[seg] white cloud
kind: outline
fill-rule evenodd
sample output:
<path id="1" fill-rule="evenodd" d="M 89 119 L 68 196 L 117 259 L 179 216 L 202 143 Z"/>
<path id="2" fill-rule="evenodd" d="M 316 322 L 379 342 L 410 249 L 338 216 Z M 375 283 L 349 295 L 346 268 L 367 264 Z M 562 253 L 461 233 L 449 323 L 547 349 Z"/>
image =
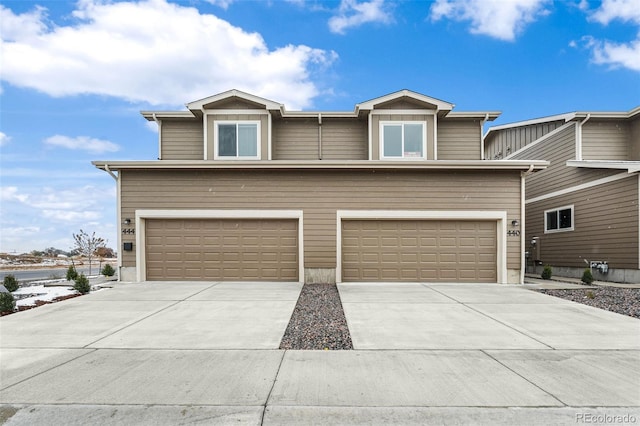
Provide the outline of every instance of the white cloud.
<path id="1" fill-rule="evenodd" d="M 40 228 L 36 226 L 19 226 L 15 227 L 2 227 L 2 233 L 4 237 L 22 237 L 22 238 L 38 234 L 40 232 Z"/>
<path id="2" fill-rule="evenodd" d="M 5 133 L 1 132 L 0 133 L 0 146 L 3 146 L 7 144 L 11 139 L 11 137 L 7 136 Z"/>
<path id="3" fill-rule="evenodd" d="M 98 212 L 92 211 L 79 211 L 57 210 L 42 210 L 42 216 L 47 219 L 51 219 L 60 222 L 74 222 L 95 220 L 99 219 L 102 215 Z"/>
<path id="4" fill-rule="evenodd" d="M 154 121 L 147 121 L 145 124 L 149 130 L 155 133 L 159 133 L 159 131 L 158 124 Z"/>
<path id="5" fill-rule="evenodd" d="M 116 152 L 121 148 L 116 144 L 109 141 L 92 138 L 85 136 L 79 136 L 74 138 L 61 135 L 55 135 L 43 140 L 46 145 L 63 147 L 68 149 L 77 150 L 81 150 L 93 153 Z"/>
<path id="6" fill-rule="evenodd" d="M 0 52 L 3 58 L 2 79 L 13 85 L 32 88 L 54 96 L 85 94 L 100 94 L 158 105 L 179 105 L 230 89 L 235 88 L 284 103 L 290 109 L 305 108 L 320 91 L 311 80 L 312 73 L 331 64 L 336 53 L 301 45 L 290 45 L 270 50 L 260 34 L 247 32 L 213 15 L 200 13 L 197 9 L 159 0 L 108 2 L 97 0 L 80 0 L 71 19 L 48 27 L 43 9 L 17 15 L 0 5 L 3 28 Z M 5 34 L 4 26 L 5 20 L 11 23 L 10 30 Z"/>
<path id="7" fill-rule="evenodd" d="M 592 51 L 592 61 L 597 64 L 604 65 L 609 65 L 614 68 L 623 67 L 635 71 L 640 71 L 640 33 L 637 39 L 628 43 L 618 43 L 607 41 L 598 40 L 589 36 L 583 37 L 583 41 L 586 47 Z"/>
<path id="8" fill-rule="evenodd" d="M 225 10 L 236 0 L 205 0 L 206 2 L 219 7 Z"/>
<path id="9" fill-rule="evenodd" d="M 28 195 L 19 193 L 18 187 L 13 186 L 4 186 L 0 188 L 0 200 L 5 201 L 16 201 L 24 203 L 28 200 Z"/>
<path id="10" fill-rule="evenodd" d="M 330 31 L 339 34 L 344 34 L 346 29 L 360 26 L 367 23 L 380 23 L 387 24 L 393 21 L 392 15 L 388 9 L 390 7 L 385 4 L 384 0 L 374 0 L 362 2 L 355 0 L 342 0 L 339 9 L 338 15 L 330 18 L 329 23 Z"/>
<path id="11" fill-rule="evenodd" d="M 598 9 L 589 18 L 605 25 L 609 24 L 612 21 L 618 19 L 625 22 L 629 21 L 640 24 L 640 5 L 637 0 L 604 0 Z"/>
<path id="12" fill-rule="evenodd" d="M 618 68 L 622 67 L 635 71 L 640 71 L 640 27 L 635 40 L 627 42 L 617 42 L 606 40 L 597 39 L 591 36 L 584 36 L 581 41 L 583 46 L 591 51 L 592 57 L 592 62 L 602 65 L 608 65 L 614 68 Z M 618 20 L 640 26 L 640 6 L 637 0 L 604 0 L 597 9 L 590 14 L 589 20 L 597 22 L 603 25 L 607 25 L 613 21 Z M 577 47 L 579 43 L 571 42 L 571 47 Z"/>
<path id="13" fill-rule="evenodd" d="M 509 41 L 515 40 L 516 36 L 523 31 L 525 26 L 533 22 L 541 16 L 546 16 L 549 12 L 543 7 L 549 0 L 436 0 L 431 9 L 431 20 L 436 21 L 446 18 L 458 21 L 471 21 L 470 33 L 481 34 L 502 40 Z"/>

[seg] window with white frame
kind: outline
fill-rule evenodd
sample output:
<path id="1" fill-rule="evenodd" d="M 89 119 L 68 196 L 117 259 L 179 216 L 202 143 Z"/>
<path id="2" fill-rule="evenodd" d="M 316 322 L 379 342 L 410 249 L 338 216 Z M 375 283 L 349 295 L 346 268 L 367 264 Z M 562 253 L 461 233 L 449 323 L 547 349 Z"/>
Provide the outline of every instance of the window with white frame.
<path id="1" fill-rule="evenodd" d="M 214 158 L 219 159 L 260 159 L 260 121 L 216 121 L 214 128 L 215 153 Z"/>
<path id="2" fill-rule="evenodd" d="M 391 122 L 387 121 L 380 123 L 380 132 L 381 158 L 386 159 L 426 159 L 426 123 L 418 121 L 397 121 Z"/>
<path id="3" fill-rule="evenodd" d="M 572 205 L 544 211 L 544 219 L 545 233 L 561 232 L 574 230 L 574 206 Z"/>

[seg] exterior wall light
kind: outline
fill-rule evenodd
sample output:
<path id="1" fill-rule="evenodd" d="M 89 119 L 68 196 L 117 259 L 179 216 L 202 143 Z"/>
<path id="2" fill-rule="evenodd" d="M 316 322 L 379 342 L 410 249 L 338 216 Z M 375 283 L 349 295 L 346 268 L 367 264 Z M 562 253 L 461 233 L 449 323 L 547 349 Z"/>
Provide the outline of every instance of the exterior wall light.
<path id="1" fill-rule="evenodd" d="M 130 225 L 131 223 L 131 219 L 127 218 L 126 218 L 123 223 L 126 225 Z"/>
<path id="2" fill-rule="evenodd" d="M 512 220 L 511 225 L 515 227 L 519 226 L 519 221 L 517 219 L 513 219 L 515 220 Z"/>

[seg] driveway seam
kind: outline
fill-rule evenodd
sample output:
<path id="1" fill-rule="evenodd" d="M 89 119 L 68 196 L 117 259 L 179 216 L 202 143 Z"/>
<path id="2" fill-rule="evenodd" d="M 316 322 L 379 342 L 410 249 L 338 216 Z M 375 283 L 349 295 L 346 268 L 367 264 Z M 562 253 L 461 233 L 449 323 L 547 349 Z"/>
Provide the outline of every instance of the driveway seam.
<path id="1" fill-rule="evenodd" d="M 516 371 L 499 360 L 484 350 L 479 350 L 484 354 L 498 363 L 508 370 L 520 377 L 535 387 L 539 389 L 543 392 L 549 395 L 554 399 L 561 403 L 566 407 L 570 406 L 561 400 L 553 394 L 546 390 L 529 379 Z"/>
<path id="2" fill-rule="evenodd" d="M 96 340 L 89 343 L 81 348 L 94 349 L 101 349 L 99 348 L 90 348 L 89 346 L 93 345 L 115 334 L 140 322 L 164 311 L 179 304 L 179 303 L 184 302 L 188 299 L 219 284 L 221 284 L 218 281 L 197 292 L 185 298 L 176 300 L 175 302 L 171 304 L 153 312 L 145 316 L 127 324 Z M 156 300 L 159 302 L 164 302 L 161 300 Z"/>
<path id="3" fill-rule="evenodd" d="M 260 421 L 260 425 L 262 426 L 264 423 L 264 419 L 266 412 L 266 410 L 269 405 L 269 401 L 272 393 L 275 387 L 276 381 L 277 383 L 278 378 L 287 350 L 283 350 L 282 353 L 281 359 L 277 370 L 271 387 L 268 393 L 264 403 L 261 417 Z"/>
<path id="4" fill-rule="evenodd" d="M 481 311 L 466 303 L 460 301 L 446 294 L 441 292 L 434 288 L 431 288 L 435 291 L 451 299 L 475 312 L 484 316 L 512 330 L 537 342 L 551 349 L 555 350 L 557 349 L 548 344 L 522 331 L 517 329 L 512 326 L 501 321 Z M 422 285 L 426 287 L 423 283 Z"/>
<path id="5" fill-rule="evenodd" d="M 88 350 L 88 352 L 78 355 L 78 356 L 61 363 L 21 380 L 6 387 L 0 388 L 0 391 L 4 392 L 5 391 L 15 386 L 33 378 L 41 375 L 48 372 L 74 361 L 98 351 L 98 349 L 94 348 L 72 348 L 75 350 Z M 49 348 L 43 348 L 46 349 L 51 349 Z"/>

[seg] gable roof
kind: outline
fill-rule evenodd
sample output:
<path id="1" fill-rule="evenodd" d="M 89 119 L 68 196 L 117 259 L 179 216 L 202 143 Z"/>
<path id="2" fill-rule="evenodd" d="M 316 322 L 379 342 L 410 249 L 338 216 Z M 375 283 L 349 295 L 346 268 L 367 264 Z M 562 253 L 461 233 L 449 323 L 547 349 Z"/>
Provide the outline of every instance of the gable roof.
<path id="1" fill-rule="evenodd" d="M 356 111 L 361 110 L 373 110 L 376 106 L 405 98 L 407 98 L 429 106 L 434 107 L 436 111 L 451 111 L 455 106 L 454 104 L 405 89 L 403 90 L 392 93 L 357 104 L 356 105 Z"/>
<path id="2" fill-rule="evenodd" d="M 235 89 L 230 90 L 195 101 L 186 104 L 187 108 L 192 111 L 202 111 L 207 105 L 233 98 L 238 98 L 253 103 L 264 106 L 265 109 L 270 110 L 284 110 L 284 105 L 270 100 Z"/>

